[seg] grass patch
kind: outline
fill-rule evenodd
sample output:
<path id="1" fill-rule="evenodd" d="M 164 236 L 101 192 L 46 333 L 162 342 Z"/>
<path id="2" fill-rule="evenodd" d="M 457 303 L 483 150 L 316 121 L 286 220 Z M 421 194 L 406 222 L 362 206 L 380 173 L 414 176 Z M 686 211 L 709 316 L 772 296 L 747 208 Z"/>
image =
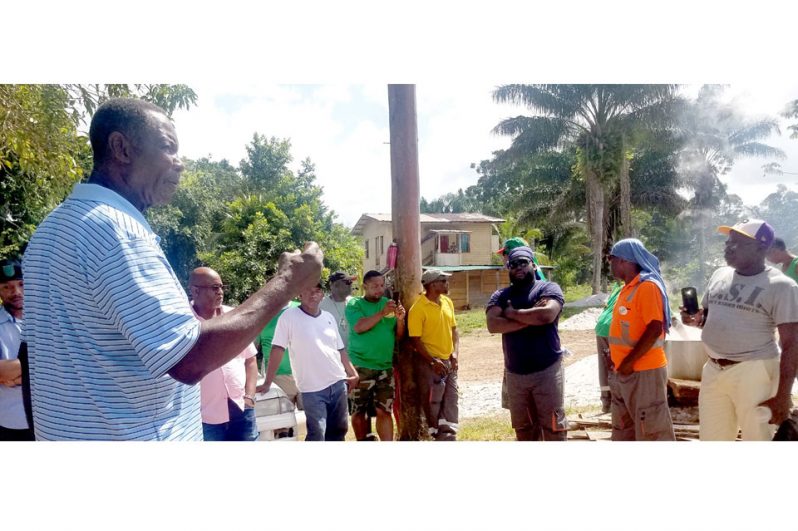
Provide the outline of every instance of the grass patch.
<path id="1" fill-rule="evenodd" d="M 487 330 L 486 317 L 485 308 L 479 308 L 460 312 L 456 312 L 456 319 L 458 332 L 462 334 L 471 332 L 477 330 Z"/>
<path id="2" fill-rule="evenodd" d="M 505 414 L 488 417 L 471 418 L 460 421 L 460 430 L 457 437 L 458 441 L 516 441 L 515 433 L 510 424 L 509 413 Z"/>
<path id="3" fill-rule="evenodd" d="M 469 310 L 456 312 L 457 327 L 459 334 L 465 334 L 479 330 L 487 330 L 486 314 L 483 308 Z M 567 319 L 588 309 L 584 307 L 564 307 L 560 317 L 560 323 Z"/>
<path id="4" fill-rule="evenodd" d="M 587 284 L 578 285 L 570 286 L 564 289 L 564 297 L 566 303 L 572 302 L 586 298 L 592 294 L 592 287 Z"/>

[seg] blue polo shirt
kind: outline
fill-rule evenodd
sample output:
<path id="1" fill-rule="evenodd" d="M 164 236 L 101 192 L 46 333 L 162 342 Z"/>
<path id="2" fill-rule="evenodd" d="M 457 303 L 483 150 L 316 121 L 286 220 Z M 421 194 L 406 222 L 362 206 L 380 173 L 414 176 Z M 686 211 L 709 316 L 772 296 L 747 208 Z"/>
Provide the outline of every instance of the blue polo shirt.
<path id="1" fill-rule="evenodd" d="M 515 374 L 528 374 L 546 369 L 562 357 L 562 351 L 558 331 L 559 315 L 555 321 L 547 325 L 529 326 L 514 332 L 501 334 L 506 369 Z M 564 296 L 558 284 L 551 282 L 536 280 L 534 284 L 522 287 L 512 286 L 498 290 L 492 296 L 485 310 L 495 306 L 505 309 L 509 300 L 515 309 L 523 309 L 532 308 L 542 298 L 553 299 L 564 305 Z"/>
<path id="2" fill-rule="evenodd" d="M 0 386 L 0 427 L 17 430 L 28 429 L 28 425 L 23 404 L 22 387 L 18 385 L 13 387 Z M 16 319 L 0 305 L 0 360 L 13 360 L 17 359 L 20 344 L 21 320 Z"/>
<path id="3" fill-rule="evenodd" d="M 71 195 L 44 220 L 32 237 L 22 262 L 25 275 L 25 322 L 23 334 L 28 343 L 35 436 L 39 440 L 202 440 L 199 386 L 186 386 L 166 373 L 189 352 L 199 337 L 200 321 L 195 318 L 186 295 L 159 246 L 159 240 L 141 213 L 120 195 L 97 184 L 76 184 Z"/>

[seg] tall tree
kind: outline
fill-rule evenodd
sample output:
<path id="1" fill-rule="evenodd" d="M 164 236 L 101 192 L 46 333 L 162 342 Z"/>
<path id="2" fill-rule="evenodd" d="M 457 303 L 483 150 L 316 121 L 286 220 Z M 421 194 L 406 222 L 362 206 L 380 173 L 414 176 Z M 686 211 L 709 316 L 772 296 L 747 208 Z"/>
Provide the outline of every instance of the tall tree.
<path id="1" fill-rule="evenodd" d="M 152 214 L 159 227 L 166 230 L 163 236 L 165 249 L 177 255 L 185 265 L 181 270 L 183 276 L 198 264 L 205 264 L 217 270 L 231 288 L 228 298 L 233 302 L 242 302 L 275 273 L 279 256 L 282 252 L 300 248 L 307 241 L 317 241 L 325 254 L 325 268 L 329 271 L 339 269 L 353 271 L 360 269 L 362 249 L 356 239 L 336 219 L 335 213 L 324 204 L 321 189 L 316 183 L 315 167 L 309 158 L 301 161 L 297 173 L 288 168 L 292 161 L 290 141 L 254 134 L 237 172 L 228 164 L 203 161 L 193 167 L 182 201 L 175 201 L 165 209 L 178 209 L 183 217 L 175 224 L 175 210 L 163 210 Z M 198 219 L 200 227 L 190 225 Z"/>
<path id="2" fill-rule="evenodd" d="M 604 243 L 606 242 L 605 217 L 607 187 L 619 179 L 623 169 L 627 135 L 631 135 L 638 124 L 655 123 L 667 116 L 676 91 L 676 85 L 503 85 L 494 90 L 494 99 L 498 102 L 507 102 L 525 105 L 537 114 L 533 116 L 519 116 L 502 121 L 494 130 L 499 133 L 513 136 L 513 142 L 507 153 L 520 155 L 562 148 L 568 145 L 578 146 L 578 169 L 584 181 L 588 227 L 592 245 L 593 259 L 592 286 L 594 293 L 600 290 Z M 624 185 L 623 190 L 628 191 L 629 187 Z"/>
<path id="3" fill-rule="evenodd" d="M 722 99 L 724 88 L 716 85 L 703 85 L 695 100 L 686 106 L 678 119 L 678 127 L 683 146 L 679 154 L 679 170 L 685 186 L 694 193 L 689 202 L 687 215 L 694 220 L 698 230 L 699 257 L 705 256 L 707 222 L 718 208 L 726 193 L 726 186 L 720 178 L 729 172 L 738 158 L 753 157 L 782 159 L 786 156 L 782 150 L 763 143 L 771 135 L 780 133 L 777 120 L 772 118 L 751 119 L 736 107 Z M 699 274 L 701 279 L 705 279 L 708 266 L 700 257 Z"/>

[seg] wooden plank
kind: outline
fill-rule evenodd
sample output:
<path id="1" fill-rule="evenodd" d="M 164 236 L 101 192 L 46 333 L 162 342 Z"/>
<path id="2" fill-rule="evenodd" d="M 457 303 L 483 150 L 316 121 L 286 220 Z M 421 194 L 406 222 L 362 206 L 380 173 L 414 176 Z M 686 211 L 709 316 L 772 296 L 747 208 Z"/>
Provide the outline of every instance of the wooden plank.
<path id="1" fill-rule="evenodd" d="M 592 441 L 607 441 L 611 440 L 612 432 L 605 430 L 585 430 L 588 437 Z"/>
<path id="2" fill-rule="evenodd" d="M 700 383 L 699 381 L 670 378 L 668 380 L 668 385 L 675 399 L 682 401 L 692 401 L 697 400 L 700 390 Z"/>

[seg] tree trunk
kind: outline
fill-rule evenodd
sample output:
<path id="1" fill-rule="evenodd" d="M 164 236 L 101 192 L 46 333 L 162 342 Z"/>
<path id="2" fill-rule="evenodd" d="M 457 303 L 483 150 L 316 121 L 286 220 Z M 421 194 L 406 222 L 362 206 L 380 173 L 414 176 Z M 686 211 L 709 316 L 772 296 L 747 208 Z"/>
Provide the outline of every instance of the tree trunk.
<path id="1" fill-rule="evenodd" d="M 593 256 L 592 263 L 592 280 L 591 285 L 593 294 L 599 293 L 601 286 L 601 274 L 603 259 L 603 253 L 605 237 L 604 218 L 604 192 L 603 187 L 595 171 L 590 167 L 588 162 L 586 165 L 586 189 L 588 221 L 589 232 L 591 239 L 591 248 Z"/>
<path id="2" fill-rule="evenodd" d="M 624 141 L 622 139 L 621 144 L 621 160 L 619 177 L 620 191 L 619 205 L 620 213 L 620 234 L 621 238 L 629 238 L 635 236 L 632 226 L 631 215 L 631 189 L 629 173 L 629 162 L 626 156 L 626 150 Z"/>
<path id="3" fill-rule="evenodd" d="M 414 85 L 388 85 L 392 194 L 392 226 L 398 249 L 395 285 L 399 292 L 403 305 L 408 311 L 421 292 L 420 212 L 419 207 L 420 195 L 417 136 L 417 127 Z M 397 388 L 399 411 L 397 417 L 399 440 L 419 440 L 425 431 L 421 421 L 423 417 L 420 398 L 415 380 L 413 359 L 415 354 L 406 337 L 397 345 L 397 373 L 399 384 Z"/>

